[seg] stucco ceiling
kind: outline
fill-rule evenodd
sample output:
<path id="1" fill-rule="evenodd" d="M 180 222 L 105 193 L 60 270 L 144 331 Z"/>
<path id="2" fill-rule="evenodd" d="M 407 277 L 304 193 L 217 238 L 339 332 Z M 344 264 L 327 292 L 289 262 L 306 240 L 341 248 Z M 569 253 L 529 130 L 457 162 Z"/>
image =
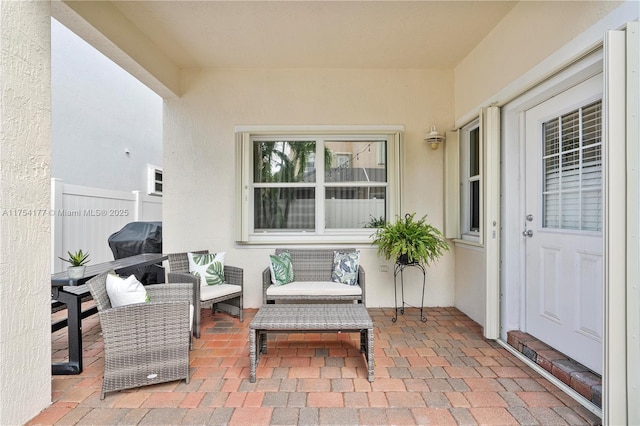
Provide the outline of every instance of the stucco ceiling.
<path id="1" fill-rule="evenodd" d="M 511 1 L 324 1 L 116 1 L 112 4 L 178 67 L 243 68 L 265 67 L 272 68 L 454 68 L 500 21 L 516 3 Z"/>

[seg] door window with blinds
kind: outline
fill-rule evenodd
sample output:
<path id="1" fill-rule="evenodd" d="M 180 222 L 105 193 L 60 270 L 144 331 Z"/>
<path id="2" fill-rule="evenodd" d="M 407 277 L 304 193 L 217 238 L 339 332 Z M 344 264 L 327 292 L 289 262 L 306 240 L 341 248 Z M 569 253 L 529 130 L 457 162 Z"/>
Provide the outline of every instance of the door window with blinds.
<path id="1" fill-rule="evenodd" d="M 395 214 L 394 201 L 398 199 L 397 188 L 398 156 L 389 153 L 397 151 L 397 137 L 390 135 L 304 135 L 251 135 L 248 139 L 242 164 L 252 167 L 247 184 L 242 186 L 247 189 L 247 199 L 242 202 L 248 209 L 245 238 L 247 242 L 326 240 L 357 242 L 370 240 L 373 225 L 387 220 L 390 214 Z"/>
<path id="2" fill-rule="evenodd" d="M 542 124 L 543 146 L 543 228 L 555 229 L 589 231 L 601 232 L 602 226 L 602 101 L 598 100 L 573 111 L 547 121 Z"/>

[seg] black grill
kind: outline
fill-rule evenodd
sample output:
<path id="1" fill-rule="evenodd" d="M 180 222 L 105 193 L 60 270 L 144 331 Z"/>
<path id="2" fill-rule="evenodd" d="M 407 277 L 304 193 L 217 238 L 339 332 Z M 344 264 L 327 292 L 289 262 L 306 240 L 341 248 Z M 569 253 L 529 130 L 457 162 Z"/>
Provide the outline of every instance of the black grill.
<path id="1" fill-rule="evenodd" d="M 162 222 L 131 222 L 126 225 L 120 230 L 113 234 L 108 239 L 108 243 L 115 260 L 140 254 L 147 253 L 162 253 Z M 152 265 L 138 269 L 135 273 L 136 277 L 142 284 L 146 285 L 151 284 L 164 283 L 165 279 L 164 268 L 160 265 Z"/>

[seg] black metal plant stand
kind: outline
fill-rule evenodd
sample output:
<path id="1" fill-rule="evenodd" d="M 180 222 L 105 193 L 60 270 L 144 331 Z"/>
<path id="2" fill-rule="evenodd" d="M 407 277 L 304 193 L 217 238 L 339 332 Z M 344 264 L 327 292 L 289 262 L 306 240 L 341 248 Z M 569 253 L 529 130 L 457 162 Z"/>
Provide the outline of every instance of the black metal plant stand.
<path id="1" fill-rule="evenodd" d="M 403 272 L 406 267 L 415 267 L 421 270 L 423 275 L 422 295 L 420 309 L 420 320 L 425 323 L 428 319 L 423 315 L 424 301 L 424 297 L 426 282 L 426 272 L 424 267 L 418 262 L 408 264 L 396 262 L 394 269 L 394 287 L 395 309 L 395 315 L 392 319 L 392 322 L 396 322 L 398 315 L 397 280 L 398 273 L 400 275 L 400 279 L 402 300 L 402 305 L 400 309 L 401 314 L 404 315 L 404 310 L 405 306 L 416 307 L 405 302 L 404 295 L 404 287 Z"/>

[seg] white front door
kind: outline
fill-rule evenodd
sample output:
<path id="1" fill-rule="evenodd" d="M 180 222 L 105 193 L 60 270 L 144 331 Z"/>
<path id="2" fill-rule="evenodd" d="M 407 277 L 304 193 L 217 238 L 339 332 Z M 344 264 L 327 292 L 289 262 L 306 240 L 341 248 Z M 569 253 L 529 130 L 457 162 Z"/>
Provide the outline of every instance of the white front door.
<path id="1" fill-rule="evenodd" d="M 525 287 L 525 331 L 598 373 L 602 372 L 603 305 L 602 180 L 602 75 L 600 74 L 526 111 L 525 116 L 525 216 L 522 220 L 526 254 Z"/>

